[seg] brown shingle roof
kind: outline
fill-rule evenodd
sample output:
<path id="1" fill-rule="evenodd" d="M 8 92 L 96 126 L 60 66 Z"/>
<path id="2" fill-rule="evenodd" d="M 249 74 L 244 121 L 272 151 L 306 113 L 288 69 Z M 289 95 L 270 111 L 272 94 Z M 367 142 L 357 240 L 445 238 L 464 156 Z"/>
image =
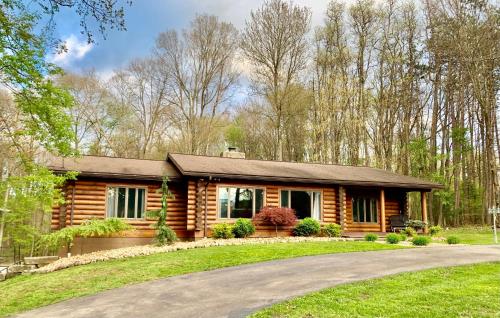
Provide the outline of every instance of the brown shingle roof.
<path id="1" fill-rule="evenodd" d="M 180 178 L 181 177 L 176 168 L 164 160 L 148 160 L 121 158 L 98 156 L 83 156 L 79 158 L 68 158 L 56 157 L 50 158 L 47 165 L 49 169 L 57 172 L 74 171 L 78 171 L 80 176 L 110 178 L 130 179 L 145 180 L 161 180 L 165 175 L 172 179 Z"/>
<path id="2" fill-rule="evenodd" d="M 178 154 L 169 154 L 168 159 L 179 169 L 180 173 L 186 176 L 207 176 L 239 179 L 317 183 L 368 186 L 378 186 L 429 190 L 433 188 L 442 188 L 439 184 L 413 177 L 396 174 L 385 170 L 367 167 L 324 164 L 284 162 L 227 158 L 223 157 L 214 157 Z"/>

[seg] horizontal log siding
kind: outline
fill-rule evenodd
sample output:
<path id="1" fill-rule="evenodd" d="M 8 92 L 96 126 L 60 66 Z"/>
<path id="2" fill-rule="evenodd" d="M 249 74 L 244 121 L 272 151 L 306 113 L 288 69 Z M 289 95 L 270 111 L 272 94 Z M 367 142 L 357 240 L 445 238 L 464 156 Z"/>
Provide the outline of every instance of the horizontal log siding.
<path id="1" fill-rule="evenodd" d="M 392 190 L 390 191 L 386 191 L 385 195 L 386 197 L 386 206 L 385 210 L 386 226 L 386 231 L 390 233 L 390 222 L 389 217 L 400 214 L 400 210 L 404 214 L 404 198 L 406 197 L 406 193 Z"/>
<path id="2" fill-rule="evenodd" d="M 265 206 L 280 206 L 279 195 L 279 189 L 290 189 L 299 188 L 323 191 L 321 218 L 324 223 L 333 223 L 337 220 L 336 213 L 336 192 L 334 187 L 320 187 L 316 185 L 306 184 L 279 184 L 262 182 L 231 180 L 223 180 L 216 182 L 211 182 L 208 186 L 208 206 L 207 223 L 209 232 L 214 224 L 225 222 L 234 222 L 234 220 L 228 219 L 218 219 L 218 213 L 217 190 L 218 185 L 221 186 L 259 187 L 265 189 Z M 196 203 L 197 183 L 202 192 L 204 187 L 203 181 L 199 183 L 194 179 L 188 181 L 188 230 L 194 230 L 196 223 Z M 275 236 L 275 226 L 264 225 L 256 225 L 257 236 Z M 291 235 L 292 227 L 279 228 L 279 235 Z M 204 196 L 201 208 L 198 210 L 202 219 L 202 226 L 204 223 Z M 195 237 L 203 237 L 203 226 L 196 230 Z"/>
<path id="3" fill-rule="evenodd" d="M 380 202 L 379 197 L 377 197 L 378 203 L 378 214 L 377 223 L 353 223 L 352 195 L 347 188 L 346 199 L 347 227 L 347 231 L 358 232 L 381 232 L 380 218 L 381 214 L 380 207 Z M 385 208 L 386 230 L 387 232 L 390 231 L 390 224 L 389 217 L 398 214 L 401 208 L 401 193 L 396 191 L 386 190 L 385 195 Z"/>
<path id="4" fill-rule="evenodd" d="M 71 213 L 72 203 L 74 203 L 73 210 L 73 225 L 78 225 L 88 219 L 93 218 L 104 219 L 106 215 L 106 190 L 107 186 L 112 186 L 143 187 L 147 188 L 146 207 L 146 211 L 157 210 L 161 208 L 161 193 L 156 193 L 161 186 L 161 182 L 143 182 L 135 181 L 129 182 L 125 181 L 121 182 L 112 181 L 88 180 L 75 180 L 74 201 L 73 200 L 73 185 L 72 183 L 67 186 L 65 198 L 66 211 L 65 224 L 67 226 L 71 225 Z M 185 187 L 182 183 L 170 183 L 169 188 L 174 197 L 168 200 L 168 205 L 167 224 L 182 236 L 185 236 L 185 233 L 187 221 L 186 217 L 187 203 Z M 146 218 L 141 220 L 129 219 L 123 219 L 134 227 L 135 231 L 126 232 L 126 236 L 133 237 L 150 237 L 155 234 L 151 227 L 155 220 Z M 52 228 L 56 229 L 60 228 L 59 220 L 61 211 L 59 207 L 54 207 L 52 217 Z"/>
<path id="5" fill-rule="evenodd" d="M 58 204 L 54 204 L 52 207 L 51 230 L 56 230 L 60 228 L 61 206 Z"/>
<path id="6" fill-rule="evenodd" d="M 323 196 L 322 209 L 323 207 L 322 216 L 322 221 L 325 223 L 337 223 L 336 210 L 336 193 L 334 187 L 329 187 L 331 188 L 327 188 L 323 189 Z"/>

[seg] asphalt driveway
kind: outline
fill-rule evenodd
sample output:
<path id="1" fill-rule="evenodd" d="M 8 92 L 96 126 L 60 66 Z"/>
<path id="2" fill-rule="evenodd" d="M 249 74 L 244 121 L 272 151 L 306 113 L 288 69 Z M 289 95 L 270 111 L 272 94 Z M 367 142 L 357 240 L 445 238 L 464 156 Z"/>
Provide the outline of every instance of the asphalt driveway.
<path id="1" fill-rule="evenodd" d="M 73 299 L 24 313 L 16 317 L 56 318 L 61 317 L 144 317 L 148 318 L 163 317 L 242 317 L 263 307 L 297 296 L 340 284 L 369 279 L 402 272 L 415 271 L 438 267 L 461 265 L 492 261 L 500 261 L 500 246 L 444 246 L 423 248 L 336 254 L 304 257 L 246 265 L 173 277 L 119 288 L 89 296 Z"/>

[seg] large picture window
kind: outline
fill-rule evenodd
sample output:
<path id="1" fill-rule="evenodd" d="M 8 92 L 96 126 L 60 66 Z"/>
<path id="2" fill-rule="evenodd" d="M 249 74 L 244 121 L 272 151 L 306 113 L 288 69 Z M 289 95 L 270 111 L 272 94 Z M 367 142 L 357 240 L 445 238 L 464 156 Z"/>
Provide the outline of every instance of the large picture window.
<path id="1" fill-rule="evenodd" d="M 107 187 L 107 217 L 111 217 L 133 219 L 141 219 L 144 217 L 145 205 L 145 196 L 146 190 L 143 188 L 115 187 Z"/>
<path id="2" fill-rule="evenodd" d="M 298 219 L 302 219 L 310 217 L 320 221 L 321 215 L 321 191 L 290 190 L 281 190 L 280 196 L 281 198 L 281 207 L 286 207 L 294 209 Z"/>
<path id="3" fill-rule="evenodd" d="M 237 187 L 218 187 L 218 194 L 219 218 L 225 218 L 229 219 L 238 218 L 251 218 L 262 209 L 264 202 L 264 190 L 259 188 L 245 187 L 247 188 Z"/>
<path id="4" fill-rule="evenodd" d="M 352 202 L 353 222 L 364 223 L 377 223 L 378 221 L 377 214 L 378 216 L 377 204 L 377 200 L 372 197 L 353 197 Z"/>

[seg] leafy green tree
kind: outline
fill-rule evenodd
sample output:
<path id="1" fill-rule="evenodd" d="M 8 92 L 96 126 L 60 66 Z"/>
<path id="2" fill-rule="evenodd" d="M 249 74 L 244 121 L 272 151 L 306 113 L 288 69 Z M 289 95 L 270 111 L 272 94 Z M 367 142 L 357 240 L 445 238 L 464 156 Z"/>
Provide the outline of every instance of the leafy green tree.
<path id="1" fill-rule="evenodd" d="M 19 0 L 0 0 L 0 87 L 9 91 L 8 96 L 13 98 L 16 112 L 12 110 L 4 98 L 1 99 L 2 114 L 7 110 L 17 119 L 13 127 L 14 120 L 6 120 L 6 116 L 0 116 L 0 154 L 2 178 L 0 185 L 0 192 L 2 199 L 0 214 L 0 248 L 6 237 L 14 244 L 27 248 L 30 244 L 32 254 L 37 239 L 50 220 L 47 214 L 60 191 L 60 186 L 74 175 L 55 176 L 48 170 L 34 163 L 35 151 L 41 147 L 53 153 L 65 156 L 76 154 L 76 150 L 71 146 L 74 136 L 68 111 L 73 106 L 73 99 L 65 89 L 56 86 L 52 80 L 56 74 L 60 74 L 62 69 L 46 61 L 47 54 L 54 50 L 66 50 L 63 42 L 53 38 L 54 16 L 63 8 L 71 10 L 79 16 L 82 33 L 86 35 L 88 42 L 94 41 L 94 25 L 103 36 L 108 28 L 124 30 L 124 11 L 115 0 L 37 0 L 30 2 Z"/>
<path id="2" fill-rule="evenodd" d="M 65 50 L 64 44 L 52 38 L 50 31 L 55 25 L 51 22 L 43 26 L 43 18 L 53 21 L 53 17 L 62 8 L 68 8 L 74 10 L 81 18 L 82 33 L 86 34 L 89 42 L 93 41 L 94 36 L 93 31 L 89 26 L 90 21 L 97 22 L 97 27 L 103 35 L 107 25 L 111 28 L 124 29 L 124 14 L 123 7 L 117 7 L 116 2 L 111 0 L 100 1 L 94 0 L 88 1 L 78 0 L 74 1 L 56 0 L 36 1 L 27 5 L 21 0 L 0 0 L 0 85 L 9 89 L 15 98 L 16 104 L 23 115 L 23 120 L 26 128 L 17 134 L 32 136 L 46 148 L 68 156 L 74 152 L 70 145 L 73 138 L 70 119 L 66 112 L 72 105 L 72 99 L 66 90 L 56 87 L 50 78 L 61 72 L 59 68 L 46 61 L 46 55 L 50 49 L 56 49 Z"/>
<path id="3" fill-rule="evenodd" d="M 8 238 L 13 245 L 19 247 L 26 253 L 33 254 L 35 247 L 37 241 L 42 234 L 50 228 L 52 206 L 54 202 L 62 203 L 63 199 L 61 195 L 61 186 L 69 179 L 75 179 L 76 173 L 69 173 L 65 175 L 55 175 L 46 168 L 39 166 L 32 166 L 28 174 L 24 176 L 10 176 L 5 181 L 0 183 L 0 193 L 3 199 L 2 206 L 2 218 L 0 224 L 0 248 L 4 238 Z"/>

